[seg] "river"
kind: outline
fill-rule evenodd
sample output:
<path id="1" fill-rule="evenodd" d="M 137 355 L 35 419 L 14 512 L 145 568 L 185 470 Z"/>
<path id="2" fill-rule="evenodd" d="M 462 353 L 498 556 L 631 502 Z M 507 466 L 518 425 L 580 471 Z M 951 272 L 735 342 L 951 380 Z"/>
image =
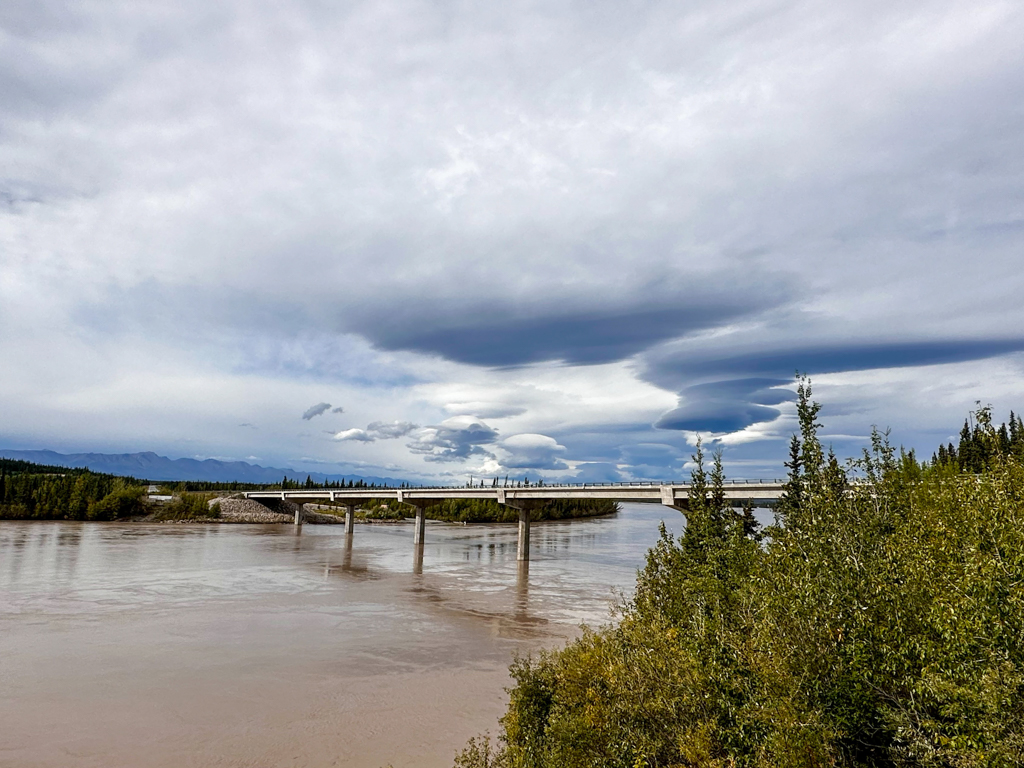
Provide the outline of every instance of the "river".
<path id="1" fill-rule="evenodd" d="M 457 749 L 473 734 L 495 730 L 506 701 L 507 667 L 513 656 L 560 645 L 577 634 L 579 623 L 605 624 L 617 594 L 628 593 L 663 520 L 677 533 L 683 525 L 680 513 L 657 505 L 624 504 L 618 516 L 533 525 L 529 568 L 516 564 L 516 526 L 428 524 L 421 556 L 413 547 L 411 525 L 358 525 L 350 538 L 337 526 L 286 526 L 0 521 L 0 766 L 39 767 L 326 766 L 448 768 Z"/>

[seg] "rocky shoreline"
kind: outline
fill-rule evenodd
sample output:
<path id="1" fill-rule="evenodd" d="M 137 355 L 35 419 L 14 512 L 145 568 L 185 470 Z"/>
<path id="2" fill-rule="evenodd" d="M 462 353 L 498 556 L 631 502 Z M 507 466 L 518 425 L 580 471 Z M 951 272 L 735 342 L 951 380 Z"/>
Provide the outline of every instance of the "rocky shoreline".
<path id="1" fill-rule="evenodd" d="M 136 522 L 154 522 L 178 524 L 293 524 L 298 504 L 285 500 L 272 500 L 272 506 L 245 498 L 235 497 L 222 497 L 209 500 L 210 506 L 219 505 L 219 517 L 195 517 L 179 519 L 160 519 L 158 513 L 132 518 Z M 302 518 L 304 524 L 325 525 L 344 525 L 344 515 L 320 512 L 310 508 L 318 505 L 304 504 Z M 404 524 L 407 520 L 393 518 L 381 519 L 358 517 L 354 521 L 361 524 L 385 525 Z"/>

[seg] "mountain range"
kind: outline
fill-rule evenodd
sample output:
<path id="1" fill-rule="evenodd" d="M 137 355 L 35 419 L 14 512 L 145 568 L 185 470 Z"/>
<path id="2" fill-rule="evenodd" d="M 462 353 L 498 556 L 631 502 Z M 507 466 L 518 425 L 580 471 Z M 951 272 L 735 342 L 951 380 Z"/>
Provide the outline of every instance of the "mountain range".
<path id="1" fill-rule="evenodd" d="M 189 458 L 173 459 L 150 452 L 118 454 L 90 453 L 63 454 L 48 450 L 16 450 L 0 449 L 0 457 L 42 464 L 75 468 L 87 468 L 95 472 L 132 477 L 155 481 L 184 481 L 239 482 L 259 484 L 277 483 L 284 477 L 301 482 L 308 476 L 315 482 L 361 480 L 369 484 L 398 486 L 403 480 L 384 477 L 301 472 L 288 468 L 266 467 L 241 461 L 223 461 L 215 459 L 198 460 Z"/>

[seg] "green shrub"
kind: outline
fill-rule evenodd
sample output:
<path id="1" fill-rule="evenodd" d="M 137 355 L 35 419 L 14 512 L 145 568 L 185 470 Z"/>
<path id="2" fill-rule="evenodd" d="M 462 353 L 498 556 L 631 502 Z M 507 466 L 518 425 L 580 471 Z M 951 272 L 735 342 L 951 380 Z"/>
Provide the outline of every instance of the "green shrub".
<path id="1" fill-rule="evenodd" d="M 146 509 L 142 499 L 146 491 L 140 486 L 131 486 L 122 484 L 101 499 L 87 506 L 86 518 L 90 520 L 110 520 L 144 514 Z"/>
<path id="2" fill-rule="evenodd" d="M 720 461 L 706 476 L 699 446 L 684 534 L 678 540 L 663 531 L 639 575 L 634 598 L 622 606 L 618 624 L 589 631 L 565 648 L 516 661 L 497 754 L 485 755 L 476 741 L 458 756 L 460 768 L 500 765 L 510 768 L 816 766 L 1014 766 L 1024 763 L 1024 466 L 1012 452 L 995 451 L 982 474 L 965 473 L 951 461 L 923 465 L 891 448 L 885 435 L 875 433 L 862 458 L 844 468 L 821 447 L 809 383 L 802 380 L 798 391 L 801 434 L 794 442 L 786 497 L 779 504 L 776 523 L 762 540 L 743 515 L 724 506 Z M 995 429 L 982 436 L 998 446 Z"/>
<path id="3" fill-rule="evenodd" d="M 213 496 L 209 494 L 184 492 L 153 515 L 155 520 L 214 519 L 220 517 L 220 510 L 219 503 L 209 503 Z"/>

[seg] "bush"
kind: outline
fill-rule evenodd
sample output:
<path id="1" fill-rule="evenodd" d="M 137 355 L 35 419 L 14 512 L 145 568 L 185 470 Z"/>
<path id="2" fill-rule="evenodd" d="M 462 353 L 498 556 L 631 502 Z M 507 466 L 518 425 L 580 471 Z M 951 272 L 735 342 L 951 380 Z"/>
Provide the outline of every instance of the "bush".
<path id="1" fill-rule="evenodd" d="M 777 523 L 762 541 L 744 516 L 724 506 L 720 460 L 706 476 L 699 446 L 685 533 L 677 540 L 663 531 L 639 575 L 634 598 L 622 606 L 619 624 L 587 632 L 567 648 L 516 661 L 497 757 L 472 743 L 458 758 L 460 768 L 499 764 L 512 768 L 678 766 L 1012 766 L 1024 763 L 1024 464 L 1012 454 L 996 454 L 983 474 L 962 473 L 956 465 L 924 466 L 892 450 L 885 435 L 875 433 L 862 458 L 843 469 L 818 443 L 817 405 L 811 401 L 808 381 L 798 389 L 801 435 L 793 443 L 786 497 L 779 503 Z"/>
<path id="2" fill-rule="evenodd" d="M 111 520 L 138 515 L 145 514 L 145 506 L 142 499 L 145 494 L 144 488 L 138 486 L 120 485 L 100 500 L 88 505 L 86 515 L 88 520 Z"/>
<path id="3" fill-rule="evenodd" d="M 220 517 L 220 508 L 219 503 L 210 504 L 212 494 L 192 493 L 185 492 L 154 514 L 154 519 L 159 520 L 214 519 Z"/>

